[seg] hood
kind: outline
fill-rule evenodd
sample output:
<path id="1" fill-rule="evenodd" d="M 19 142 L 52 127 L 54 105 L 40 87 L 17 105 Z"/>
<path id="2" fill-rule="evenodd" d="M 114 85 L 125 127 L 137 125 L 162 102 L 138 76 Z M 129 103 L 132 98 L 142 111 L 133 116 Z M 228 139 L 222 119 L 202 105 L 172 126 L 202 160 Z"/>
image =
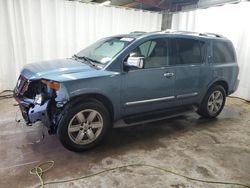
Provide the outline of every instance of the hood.
<path id="1" fill-rule="evenodd" d="M 28 79 L 39 79 L 43 78 L 47 79 L 51 79 L 56 81 L 60 81 L 63 77 L 67 78 L 71 78 L 71 74 L 72 75 L 76 73 L 82 73 L 92 71 L 99 71 L 90 65 L 83 63 L 73 59 L 59 59 L 57 60 L 46 61 L 35 63 L 25 65 L 23 69 L 21 74 Z"/>

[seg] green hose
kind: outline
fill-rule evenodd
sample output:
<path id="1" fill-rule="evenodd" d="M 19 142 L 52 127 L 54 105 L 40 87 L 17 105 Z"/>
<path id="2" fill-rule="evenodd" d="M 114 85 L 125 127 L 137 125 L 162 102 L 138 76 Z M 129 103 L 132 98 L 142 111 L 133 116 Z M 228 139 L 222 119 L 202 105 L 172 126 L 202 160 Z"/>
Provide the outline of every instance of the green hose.
<path id="1" fill-rule="evenodd" d="M 125 165 L 117 167 L 111 168 L 101 171 L 87 175 L 82 176 L 75 178 L 64 180 L 54 181 L 48 182 L 44 182 L 43 178 L 42 177 L 43 173 L 47 171 L 53 167 L 54 165 L 54 161 L 50 160 L 43 163 L 41 163 L 30 170 L 30 174 L 37 175 L 39 179 L 40 183 L 39 187 L 43 188 L 45 186 L 43 185 L 55 184 L 64 183 L 79 180 L 88 178 L 102 174 L 107 172 L 114 171 L 118 169 L 122 169 L 123 168 L 140 166 L 143 167 L 147 167 L 163 171 L 167 173 L 174 174 L 174 175 L 182 177 L 192 181 L 207 183 L 214 184 L 229 185 L 242 186 L 240 187 L 250 188 L 250 185 L 245 184 L 241 183 L 233 182 L 219 181 L 207 180 L 199 179 L 180 174 L 176 172 L 163 168 L 157 166 L 145 164 L 133 164 Z"/>

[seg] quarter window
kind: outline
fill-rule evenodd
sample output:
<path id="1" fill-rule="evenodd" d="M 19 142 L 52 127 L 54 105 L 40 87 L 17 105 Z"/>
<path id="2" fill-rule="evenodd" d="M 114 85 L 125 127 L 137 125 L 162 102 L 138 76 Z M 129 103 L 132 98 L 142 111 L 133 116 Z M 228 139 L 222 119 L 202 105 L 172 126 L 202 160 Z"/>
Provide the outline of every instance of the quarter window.
<path id="1" fill-rule="evenodd" d="M 227 42 L 215 41 L 217 42 L 213 42 L 213 62 L 216 63 L 223 63 L 234 62 L 235 60 L 233 48 L 231 43 Z"/>
<path id="2" fill-rule="evenodd" d="M 176 41 L 176 50 L 177 56 L 173 59 L 175 59 L 175 64 L 198 64 L 202 63 L 202 57 L 204 52 L 203 51 L 205 50 L 200 50 L 206 47 L 205 46 L 205 42 L 199 41 L 200 40 L 189 39 L 177 38 Z"/>

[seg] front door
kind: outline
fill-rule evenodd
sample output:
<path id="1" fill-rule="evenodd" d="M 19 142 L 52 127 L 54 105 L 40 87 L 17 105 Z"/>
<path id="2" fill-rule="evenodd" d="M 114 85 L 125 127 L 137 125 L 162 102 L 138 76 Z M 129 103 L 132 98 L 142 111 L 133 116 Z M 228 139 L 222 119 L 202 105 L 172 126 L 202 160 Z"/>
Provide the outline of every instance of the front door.
<path id="1" fill-rule="evenodd" d="M 122 94 L 122 101 L 124 108 L 124 114 L 127 115 L 138 113 L 147 112 L 159 109 L 167 108 L 173 106 L 175 102 L 174 83 L 175 85 L 175 71 L 173 67 L 168 66 L 169 62 L 168 55 L 167 43 L 168 43 L 167 39 L 164 39 L 156 39 L 145 42 L 136 48 L 130 53 L 134 56 L 143 56 L 145 59 L 145 64 L 143 69 L 130 69 L 123 75 L 124 91 Z"/>

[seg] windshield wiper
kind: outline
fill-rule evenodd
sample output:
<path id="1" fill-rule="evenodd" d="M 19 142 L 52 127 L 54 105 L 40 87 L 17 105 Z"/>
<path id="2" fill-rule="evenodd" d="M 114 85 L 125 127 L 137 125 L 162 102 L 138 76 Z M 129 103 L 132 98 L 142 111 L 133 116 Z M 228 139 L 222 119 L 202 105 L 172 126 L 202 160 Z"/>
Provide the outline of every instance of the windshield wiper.
<path id="1" fill-rule="evenodd" d="M 102 64 L 102 63 L 96 60 L 90 58 L 84 57 L 91 61 L 98 64 Z"/>
<path id="2" fill-rule="evenodd" d="M 81 56 L 73 55 L 74 58 L 79 59 L 83 59 L 84 61 L 89 63 L 90 65 L 95 66 L 96 66 L 96 64 L 92 62 L 92 60 L 84 56 Z"/>

